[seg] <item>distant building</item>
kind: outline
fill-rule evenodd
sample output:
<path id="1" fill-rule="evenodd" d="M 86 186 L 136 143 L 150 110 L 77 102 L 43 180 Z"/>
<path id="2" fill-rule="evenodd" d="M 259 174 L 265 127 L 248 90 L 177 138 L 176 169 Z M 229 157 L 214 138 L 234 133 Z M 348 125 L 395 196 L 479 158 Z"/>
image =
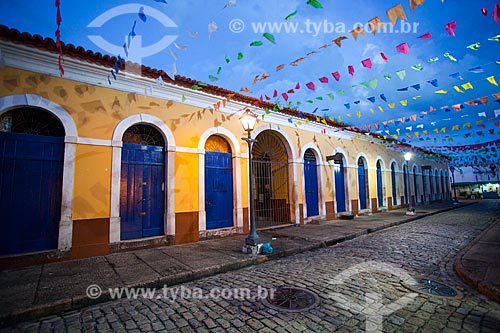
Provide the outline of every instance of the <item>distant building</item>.
<path id="1" fill-rule="evenodd" d="M 141 246 L 179 244 L 208 238 L 248 232 L 248 152 L 239 118 L 244 107 L 252 107 L 260 118 L 252 135 L 258 140 L 253 149 L 256 218 L 258 228 L 287 224 L 305 224 L 315 219 L 332 220 L 343 214 L 368 214 L 404 206 L 411 200 L 420 205 L 433 201 L 450 199 L 450 178 L 445 160 L 424 158 L 417 152 L 408 167 L 401 151 L 387 149 L 382 138 L 374 138 L 341 128 L 328 119 L 328 127 L 312 115 L 300 118 L 297 111 L 288 109 L 266 112 L 264 108 L 272 105 L 264 103 L 253 106 L 257 100 L 237 93 L 178 76 L 172 82 L 163 71 L 127 63 L 114 78 L 108 78 L 117 59 L 70 45 L 63 46 L 65 75 L 60 78 L 57 64 L 59 55 L 54 41 L 0 27 L 0 48 L 4 65 L 0 69 L 0 208 L 1 213 L 0 254 L 6 260 L 31 256 L 47 259 L 88 257 Z"/>
<path id="2" fill-rule="evenodd" d="M 455 171 L 455 183 L 457 194 L 457 196 L 464 198 L 500 198 L 500 176 L 498 172 L 500 170 L 499 166 L 493 165 L 483 167 L 464 167 Z"/>

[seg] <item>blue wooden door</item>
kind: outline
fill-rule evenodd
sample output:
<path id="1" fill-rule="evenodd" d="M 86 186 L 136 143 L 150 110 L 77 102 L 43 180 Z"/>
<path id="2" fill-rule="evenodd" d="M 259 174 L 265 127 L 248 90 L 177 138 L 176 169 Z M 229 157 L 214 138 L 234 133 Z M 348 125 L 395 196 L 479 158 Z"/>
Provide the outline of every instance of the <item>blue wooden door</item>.
<path id="1" fill-rule="evenodd" d="M 396 179 L 396 174 L 394 164 L 391 167 L 391 174 L 392 192 L 392 199 L 394 207 L 396 204 L 397 206 L 397 202 Z"/>
<path id="2" fill-rule="evenodd" d="M 312 151 L 308 149 L 305 154 L 304 159 L 304 167 L 305 187 L 305 191 L 307 210 L 307 217 L 319 215 L 318 198 L 318 185 L 317 168 L 316 159 Z"/>
<path id="3" fill-rule="evenodd" d="M 378 205 L 379 207 L 383 206 L 383 198 L 382 179 L 382 172 L 380 162 L 377 162 L 377 168 L 376 172 L 377 180 L 377 193 Z"/>
<path id="4" fill-rule="evenodd" d="M 121 234 L 121 240 L 135 239 L 139 238 L 164 235 L 165 179 L 165 164 L 164 147 L 134 144 L 123 144 L 122 155 L 120 202 Z"/>
<path id="5" fill-rule="evenodd" d="M 366 178 L 364 164 L 362 160 L 361 159 L 358 163 L 358 179 L 359 195 L 360 209 L 366 209 L 367 205 L 366 200 Z"/>
<path id="6" fill-rule="evenodd" d="M 232 153 L 212 152 L 207 151 L 205 154 L 205 199 L 206 221 L 206 230 L 229 227 L 233 227 L 233 206 Z"/>
<path id="7" fill-rule="evenodd" d="M 335 188 L 335 192 L 337 207 L 337 212 L 345 212 L 346 210 L 345 199 L 345 185 L 344 170 L 343 163 L 338 163 L 340 164 L 335 163 L 334 166 Z"/>
<path id="8" fill-rule="evenodd" d="M 0 132 L 0 220 L 1 224 L 0 239 L 0 255 L 18 254 L 53 249 L 57 249 L 59 225 L 61 214 L 62 183 L 64 150 L 64 138 L 46 136 Z"/>

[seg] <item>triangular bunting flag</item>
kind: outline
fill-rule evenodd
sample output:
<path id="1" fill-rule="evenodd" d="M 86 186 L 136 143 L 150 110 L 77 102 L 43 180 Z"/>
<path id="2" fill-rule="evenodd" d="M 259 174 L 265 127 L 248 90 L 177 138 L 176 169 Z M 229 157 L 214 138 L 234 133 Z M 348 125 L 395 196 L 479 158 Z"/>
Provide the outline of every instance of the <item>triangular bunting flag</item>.
<path id="1" fill-rule="evenodd" d="M 361 34 L 365 36 L 366 34 L 366 33 L 363 28 L 359 27 L 356 27 L 356 28 L 350 31 L 350 32 L 355 40 L 357 40 L 359 34 Z"/>
<path id="2" fill-rule="evenodd" d="M 473 88 L 473 87 L 471 83 L 469 82 L 461 85 L 464 90 L 474 89 Z"/>
<path id="3" fill-rule="evenodd" d="M 392 26 L 394 26 L 398 18 L 405 20 L 407 20 L 403 7 L 402 8 L 401 4 L 399 4 L 395 6 L 386 11 L 388 17 L 390 21 Z"/>
<path id="4" fill-rule="evenodd" d="M 455 72 L 457 73 L 450 74 L 449 76 L 455 78 L 459 80 L 463 80 L 463 78 L 459 72 Z"/>
<path id="5" fill-rule="evenodd" d="M 372 67 L 372 63 L 370 58 L 368 58 L 366 59 L 361 61 L 362 65 L 367 68 L 371 69 Z"/>
<path id="6" fill-rule="evenodd" d="M 435 87 L 438 87 L 438 80 L 436 79 L 431 79 L 433 80 L 428 80 L 427 82 Z"/>
<path id="7" fill-rule="evenodd" d="M 355 75 L 354 74 L 354 67 L 351 65 L 348 66 L 348 71 L 351 76 Z"/>
<path id="8" fill-rule="evenodd" d="M 486 80 L 493 85 L 498 86 L 497 82 L 496 81 L 494 76 L 489 76 L 491 77 L 487 77 Z"/>
<path id="9" fill-rule="evenodd" d="M 398 77 L 402 80 L 404 79 L 406 75 L 406 71 L 403 69 L 399 70 L 396 73 Z"/>
<path id="10" fill-rule="evenodd" d="M 372 35 L 376 35 L 376 32 L 378 28 L 380 28 L 384 29 L 385 27 L 385 26 L 381 21 L 379 17 L 378 16 L 368 21 L 368 24 L 370 28 L 370 31 L 374 34 Z"/>
<path id="11" fill-rule="evenodd" d="M 396 46 L 397 51 L 401 53 L 407 54 L 409 50 L 409 47 L 407 43 L 403 43 Z"/>

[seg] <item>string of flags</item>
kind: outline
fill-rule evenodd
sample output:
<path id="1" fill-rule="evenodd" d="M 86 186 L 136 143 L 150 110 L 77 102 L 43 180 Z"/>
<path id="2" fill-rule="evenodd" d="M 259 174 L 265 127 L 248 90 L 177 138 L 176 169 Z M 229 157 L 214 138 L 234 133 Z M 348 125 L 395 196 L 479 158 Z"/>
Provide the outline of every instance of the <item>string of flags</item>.
<path id="1" fill-rule="evenodd" d="M 376 88 L 378 83 L 378 79 L 372 79 L 369 83 L 363 82 L 357 85 L 351 87 L 360 86 Z M 364 68 L 372 68 L 372 62 L 370 58 L 360 61 Z M 396 75 L 402 80 L 404 80 L 406 73 L 406 69 L 401 69 L 396 72 Z M 476 66 L 468 70 L 473 73 L 482 73 L 482 66 Z M 410 67 L 410 68 L 417 71 L 422 71 L 424 67 L 420 64 L 416 64 Z M 336 81 L 340 81 L 340 73 L 338 71 L 331 73 L 331 74 Z M 444 56 L 452 61 L 458 61 L 450 53 L 446 52 Z M 348 73 L 354 77 L 354 66 L 350 65 L 348 67 Z M 427 82 L 436 87 L 438 86 L 437 79 L 428 80 Z M 500 35 L 498 35 L 487 39 L 491 41 L 500 41 Z M 327 76 L 319 77 L 320 82 L 325 83 L 329 82 Z M 406 50 L 408 44 L 404 43 L 396 47 L 402 50 Z M 449 91 L 442 89 L 438 89 L 435 94 L 445 94 Z M 312 90 L 315 90 L 315 86 L 312 82 L 305 85 Z M 429 59 L 429 62 L 435 63 L 440 59 L 437 57 Z M 383 60 L 387 62 L 387 58 L 383 52 L 379 53 Z M 391 80 L 391 75 L 386 73 L 383 77 L 387 80 Z M 418 91 L 420 88 L 420 84 L 410 86 Z M 286 102 L 288 100 L 287 93 L 281 93 Z M 495 84 L 494 78 L 489 77 L 488 80 L 490 83 Z M 456 79 L 461 77 L 459 73 L 450 74 L 450 76 L 456 75 Z M 430 38 L 430 33 L 418 37 Z M 454 86 L 454 91 L 461 92 L 458 86 Z M 398 89 L 398 91 L 407 91 L 408 87 Z M 268 73 L 260 79 L 265 79 L 270 76 Z M 243 91 L 250 92 L 249 88 L 241 89 Z M 254 85 L 257 81 L 258 76 L 257 75 L 253 82 Z M 339 90 L 340 95 L 344 93 L 342 90 Z M 469 86 L 465 83 L 465 90 Z M 266 94 L 266 100 L 270 99 Z M 500 64 L 499 60 L 496 64 Z"/>
<path id="2" fill-rule="evenodd" d="M 56 42 L 56 46 L 58 50 L 59 53 L 58 58 L 58 65 L 60 76 L 63 77 L 64 73 L 64 69 L 62 65 L 63 61 L 63 53 L 61 39 L 61 31 L 60 26 L 61 28 L 62 19 L 60 7 L 61 7 L 60 0 L 56 0 L 55 2 L 56 12 L 56 22 L 57 28 L 55 32 Z"/>

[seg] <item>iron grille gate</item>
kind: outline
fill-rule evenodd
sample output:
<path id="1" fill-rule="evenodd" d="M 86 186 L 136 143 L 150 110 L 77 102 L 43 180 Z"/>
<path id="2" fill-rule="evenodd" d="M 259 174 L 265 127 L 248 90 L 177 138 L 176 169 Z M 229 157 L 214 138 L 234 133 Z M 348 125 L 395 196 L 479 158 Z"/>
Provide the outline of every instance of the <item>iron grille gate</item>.
<path id="1" fill-rule="evenodd" d="M 290 217 L 288 179 L 288 163 L 271 161 L 267 158 L 260 160 L 254 160 L 253 163 L 255 210 L 255 219 L 257 228 L 265 228 L 290 223 Z"/>

